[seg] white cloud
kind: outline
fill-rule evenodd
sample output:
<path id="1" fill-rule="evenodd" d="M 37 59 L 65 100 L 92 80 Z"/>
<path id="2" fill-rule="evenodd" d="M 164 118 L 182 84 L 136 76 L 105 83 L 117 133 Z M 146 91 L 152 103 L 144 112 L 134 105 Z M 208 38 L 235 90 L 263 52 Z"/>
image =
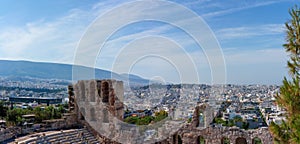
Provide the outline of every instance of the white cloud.
<path id="1" fill-rule="evenodd" d="M 69 63 L 73 63 L 73 58 L 74 52 L 80 38 L 89 24 L 100 14 L 106 11 L 115 6 L 115 2 L 107 1 L 102 1 L 92 6 L 92 8 L 87 10 L 77 9 L 72 9 L 67 13 L 63 16 L 59 17 L 52 21 L 41 20 L 27 23 L 22 26 L 13 26 L 5 28 L 0 30 L 0 55 L 1 59 L 6 59 L 17 60 L 24 59 L 22 60 L 43 61 L 56 62 Z M 1 16 L 0 20 L 2 20 Z"/>
<path id="2" fill-rule="evenodd" d="M 205 24 L 197 22 L 194 17 L 189 17 L 183 13 L 178 13 L 178 9 L 167 9 L 163 6 L 158 6 L 152 9 L 147 6 L 143 5 L 135 5 L 134 7 L 126 8 L 126 18 L 133 19 L 143 20 L 145 13 L 138 13 L 141 11 L 153 11 L 154 15 L 152 12 L 150 18 L 152 15 L 157 16 L 161 15 L 165 17 L 169 17 L 175 24 L 174 20 L 183 26 L 188 26 L 187 32 L 192 32 L 200 34 L 202 44 L 207 48 L 211 48 L 213 45 L 215 41 L 211 42 L 210 40 L 215 39 L 210 34 Z M 117 38 L 107 42 L 106 47 L 102 49 L 100 54 L 98 58 L 98 63 L 102 69 L 102 67 L 110 67 L 114 64 L 113 59 L 120 56 L 116 54 L 120 51 L 121 47 L 125 45 L 123 41 L 127 42 L 133 39 L 140 38 L 144 36 L 151 35 L 162 35 L 165 31 L 169 31 L 170 27 L 166 26 L 160 27 L 144 31 L 139 33 L 135 33 Z M 146 54 L 152 53 L 146 50 L 154 50 L 151 48 L 155 42 L 155 41 L 145 43 L 140 43 L 134 47 L 135 49 L 131 51 L 127 51 L 123 59 L 116 62 L 117 66 L 115 71 L 120 73 L 127 72 L 126 69 L 128 69 L 132 61 L 129 61 L 130 58 L 134 58 L 142 56 Z M 90 31 L 90 35 L 96 37 L 99 41 L 99 37 L 103 36 L 106 31 L 110 29 L 117 24 L 121 23 L 125 21 L 121 15 L 124 9 L 117 11 L 119 15 L 112 15 L 110 12 L 109 20 L 105 21 L 105 19 L 100 22 L 107 22 L 103 27 L 99 27 L 99 25 L 103 26 L 103 24 L 96 22 L 94 27 Z M 162 44 L 157 48 L 155 49 L 158 54 L 163 55 L 168 58 L 168 57 L 172 57 L 176 60 L 182 60 L 180 65 L 185 66 L 189 66 L 185 62 L 184 57 L 187 53 L 190 54 L 190 52 L 177 52 L 173 50 L 167 45 Z M 92 60 L 90 61 L 84 61 L 87 56 L 89 58 L 95 55 L 96 53 L 90 54 L 91 50 L 95 51 L 95 49 L 91 49 L 90 51 L 83 49 L 79 54 L 89 53 L 86 55 L 80 55 L 85 57 L 79 58 L 79 62 L 83 64 L 90 64 Z M 219 51 L 215 50 L 206 49 L 207 54 L 210 54 L 210 61 L 213 65 L 217 61 L 212 61 L 217 58 L 211 55 L 211 54 L 215 55 L 220 53 Z M 91 45 L 90 37 L 85 40 L 89 42 L 83 47 L 93 47 L 98 48 L 100 43 L 91 43 L 97 45 Z M 196 80 L 188 69 L 184 69 L 184 74 L 188 76 L 190 81 Z M 189 46 L 191 41 L 187 41 L 191 37 L 182 39 L 181 40 L 183 48 Z M 180 33 L 175 33 L 173 31 L 171 38 L 176 37 L 176 40 L 180 39 Z M 222 63 L 218 63 L 220 72 L 222 72 Z M 101 28 L 101 35 L 99 35 L 99 28 Z M 159 64 L 151 63 L 151 66 Z M 222 59 L 222 57 L 217 57 L 218 60 Z M 200 63 L 207 62 L 206 59 Z M 160 70 L 164 71 L 163 66 Z M 203 65 L 199 65 L 199 67 L 203 67 Z M 149 73 L 146 70 L 145 73 Z M 200 49 L 196 51 L 201 51 Z M 193 61 L 193 59 L 188 61 Z M 205 36 L 202 34 L 206 34 Z M 215 49 L 217 47 L 213 47 Z"/>
<path id="3" fill-rule="evenodd" d="M 205 18 L 210 18 L 215 17 L 232 13 L 239 11 L 245 10 L 248 9 L 257 7 L 264 6 L 276 3 L 283 2 L 279 0 L 272 0 L 270 1 L 249 1 L 248 3 L 244 2 L 235 2 L 237 1 L 228 2 L 228 5 L 223 5 L 227 3 L 222 3 L 223 9 L 221 10 L 216 11 L 203 14 L 202 16 Z M 215 5 L 217 5 L 216 3 Z"/>
<path id="4" fill-rule="evenodd" d="M 218 38 L 223 39 L 228 39 L 245 38 L 259 36 L 265 36 L 272 35 L 283 34 L 285 29 L 283 24 L 263 24 L 265 25 L 251 26 L 238 27 L 230 28 L 226 28 L 218 30 L 217 30 L 216 34 Z"/>
<path id="5" fill-rule="evenodd" d="M 0 55 L 1 59 L 18 60 L 44 61 L 51 62 L 69 63 L 73 63 L 73 57 L 75 49 L 77 45 L 78 41 L 88 25 L 103 9 L 100 9 L 100 7 L 95 7 L 94 9 L 90 10 L 72 9 L 67 13 L 63 16 L 59 17 L 52 21 L 46 21 L 42 19 L 38 21 L 30 22 L 20 26 L 11 26 L 0 30 Z M 102 8 L 106 7 L 105 3 L 102 2 Z"/>

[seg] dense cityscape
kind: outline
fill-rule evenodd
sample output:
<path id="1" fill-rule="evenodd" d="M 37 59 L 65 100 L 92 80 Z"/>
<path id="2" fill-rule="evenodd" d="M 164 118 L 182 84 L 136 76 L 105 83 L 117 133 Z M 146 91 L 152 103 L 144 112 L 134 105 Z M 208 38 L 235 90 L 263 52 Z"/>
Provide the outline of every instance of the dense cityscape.
<path id="1" fill-rule="evenodd" d="M 141 110 L 152 110 L 150 111 L 164 110 L 168 112 L 172 109 L 176 109 L 175 114 L 177 118 L 182 118 L 186 119 L 192 116 L 194 108 L 197 103 L 208 103 L 213 104 L 216 112 L 216 116 L 221 118 L 228 123 L 231 120 L 238 117 L 243 121 L 251 124 L 250 128 L 256 128 L 266 126 L 272 121 L 278 123 L 285 119 L 283 116 L 285 111 L 276 105 L 274 96 L 279 92 L 279 86 L 273 85 L 234 85 L 230 84 L 224 85 L 210 85 L 202 84 L 198 85 L 194 84 L 171 85 L 154 84 L 146 86 L 135 87 L 125 90 L 124 98 L 124 102 L 127 108 L 132 111 Z M 12 101 L 13 98 L 53 98 L 57 98 L 61 99 L 61 104 L 68 102 L 67 85 L 70 81 L 58 80 L 53 79 L 53 80 L 30 78 L 26 78 L 27 81 L 16 80 L 2 77 L 0 81 L 0 99 L 7 101 Z"/>
<path id="2" fill-rule="evenodd" d="M 273 85 L 235 85 L 231 84 L 221 85 L 193 84 L 169 84 L 165 85 L 159 84 L 152 84 L 143 86 L 137 86 L 129 88 L 125 88 L 124 97 L 124 121 L 131 124 L 146 125 L 150 123 L 157 122 L 169 116 L 174 120 L 186 123 L 191 123 L 193 116 L 195 107 L 201 103 L 208 104 L 212 109 L 210 110 L 213 115 L 213 121 L 208 122 L 210 126 L 222 128 L 223 127 L 238 127 L 245 130 L 263 128 L 268 127 L 271 122 L 279 124 L 284 120 L 285 111 L 275 104 L 275 97 L 279 92 L 279 86 Z M 10 122 L 13 118 L 9 118 L 2 114 L 1 124 L 3 131 L 8 123 L 23 128 L 22 134 L 30 133 L 30 130 L 44 129 L 42 125 L 48 122 L 48 119 L 62 118 L 63 115 L 70 110 L 68 107 L 69 97 L 67 89 L 69 82 L 65 80 L 26 78 L 26 81 L 15 80 L 10 78 L 2 77 L 0 82 L 1 86 L 0 95 L 1 102 L 5 108 L 8 116 L 11 109 L 33 109 L 33 113 L 27 112 L 15 117 L 22 117 L 14 124 Z M 56 114 L 42 117 L 30 117 L 30 114 L 40 115 L 34 111 L 40 107 L 46 110 L 54 108 L 60 116 Z M 205 117 L 204 110 L 200 117 L 204 127 L 204 119 L 209 119 Z M 28 116 L 33 120 L 31 125 L 28 125 Z"/>
<path id="3" fill-rule="evenodd" d="M 272 121 L 278 123 L 285 119 L 283 116 L 285 111 L 276 105 L 274 96 L 279 92 L 279 86 L 273 85 L 217 85 L 212 86 L 203 84 L 199 85 L 193 84 L 184 84 L 182 85 L 169 85 L 165 86 L 161 85 L 153 85 L 132 89 L 126 93 L 124 102 L 128 107 L 142 110 L 145 109 L 151 109 L 164 110 L 168 112 L 172 109 L 176 108 L 175 114 L 177 118 L 188 118 L 192 116 L 194 108 L 197 103 L 210 103 L 214 107 L 216 114 L 215 113 L 216 118 L 219 117 L 227 123 L 236 118 L 241 118 L 241 121 L 245 122 L 250 125 L 250 128 L 266 127 Z M 242 127 L 241 123 L 236 125 Z"/>

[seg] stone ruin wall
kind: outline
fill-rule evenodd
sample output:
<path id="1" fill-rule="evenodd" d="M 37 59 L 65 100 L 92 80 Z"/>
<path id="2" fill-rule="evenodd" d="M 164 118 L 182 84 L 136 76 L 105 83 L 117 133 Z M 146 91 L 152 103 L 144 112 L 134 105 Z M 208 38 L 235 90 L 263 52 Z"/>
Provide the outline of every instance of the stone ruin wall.
<path id="1" fill-rule="evenodd" d="M 255 138 L 259 138 L 263 144 L 273 144 L 273 138 L 269 131 L 267 127 L 258 129 L 248 130 L 241 129 L 237 127 L 213 127 L 209 125 L 212 121 L 213 113 L 211 107 L 205 104 L 201 104 L 196 106 L 191 123 L 187 124 L 174 134 L 170 136 L 165 140 L 160 143 L 177 144 L 181 143 L 188 144 L 200 144 L 200 137 L 204 138 L 206 144 L 222 144 L 225 138 L 229 139 L 231 144 L 244 144 L 242 143 L 252 144 L 254 139 Z M 202 125 L 199 121 L 199 115 L 202 111 L 206 118 L 207 117 Z"/>
<path id="2" fill-rule="evenodd" d="M 108 135 L 101 135 L 95 128 L 109 131 L 113 129 L 111 126 L 114 116 L 121 120 L 122 120 L 124 115 L 124 106 L 122 102 L 124 93 L 123 82 L 112 80 L 91 80 L 87 81 L 79 81 L 78 83 L 69 86 L 69 111 L 74 114 L 72 118 L 76 119 L 76 121 L 86 125 L 90 129 L 91 129 L 101 143 L 118 143 L 111 140 Z M 208 105 L 198 105 L 195 109 L 191 123 L 185 125 L 175 133 L 171 135 L 166 139 L 155 143 L 168 144 L 180 144 L 178 143 L 195 144 L 200 143 L 198 138 L 203 137 L 206 144 L 216 143 L 221 144 L 224 138 L 228 138 L 231 143 L 240 143 L 240 138 L 249 144 L 253 143 L 253 138 L 260 138 L 263 144 L 269 144 L 273 143 L 273 139 L 267 128 L 261 128 L 253 130 L 244 130 L 237 127 L 212 127 L 208 125 L 212 122 L 213 115 Z M 203 112 L 204 115 L 208 117 L 204 121 L 203 126 L 199 122 L 199 112 Z M 87 120 L 92 121 L 94 119 L 101 120 L 101 127 L 92 124 L 85 121 Z M 96 113 L 103 113 L 97 117 Z M 124 143 L 131 142 L 124 139 Z M 78 106 L 78 104 L 82 106 L 84 103 L 84 108 Z M 130 133 L 127 138 L 130 139 Z"/>
<path id="3" fill-rule="evenodd" d="M 103 109 L 107 110 L 114 116 L 121 120 L 122 120 L 124 115 L 123 104 L 123 96 L 124 92 L 123 83 L 119 81 L 111 80 L 82 80 L 72 86 L 71 84 L 69 87 L 69 100 L 70 112 L 74 112 L 77 113 L 82 112 L 81 117 L 79 114 L 78 117 L 80 120 L 82 115 L 85 115 L 85 118 L 91 119 L 95 119 L 94 116 L 95 111 L 94 106 L 97 105 L 103 105 Z M 78 106 L 78 102 L 85 103 L 84 106 Z M 92 106 L 89 105 L 92 104 Z M 89 111 L 91 112 L 86 112 Z"/>
<path id="4" fill-rule="evenodd" d="M 68 86 L 69 92 L 69 112 L 76 115 L 72 118 L 78 123 L 80 123 L 88 127 L 98 139 L 100 142 L 109 143 L 116 143 L 106 137 L 110 137 L 113 128 L 111 127 L 116 120 L 115 119 L 123 120 L 124 114 L 124 109 L 123 100 L 124 90 L 122 81 L 108 80 L 80 80 L 76 84 Z M 108 135 L 100 135 L 100 133 L 106 134 Z"/>

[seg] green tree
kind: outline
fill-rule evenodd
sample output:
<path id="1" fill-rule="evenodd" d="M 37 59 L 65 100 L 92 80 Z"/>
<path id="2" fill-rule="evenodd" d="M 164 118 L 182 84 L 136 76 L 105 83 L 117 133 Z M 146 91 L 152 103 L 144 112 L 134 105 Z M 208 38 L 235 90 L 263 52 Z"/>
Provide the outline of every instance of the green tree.
<path id="1" fill-rule="evenodd" d="M 155 112 L 155 117 L 153 121 L 156 122 L 160 121 L 167 117 L 168 117 L 168 113 L 166 111 L 162 110 L 158 112 Z"/>
<path id="2" fill-rule="evenodd" d="M 262 142 L 260 138 L 255 137 L 253 140 L 253 144 L 262 144 Z"/>
<path id="3" fill-rule="evenodd" d="M 47 120 L 52 119 L 56 119 L 61 118 L 61 113 L 59 107 L 57 110 L 55 107 L 51 106 L 47 106 L 44 111 L 45 115 L 46 113 L 45 119 Z"/>
<path id="4" fill-rule="evenodd" d="M 226 121 L 219 117 L 215 117 L 217 118 L 214 118 L 214 123 L 218 124 L 222 124 L 223 126 L 227 126 L 227 125 Z"/>
<path id="5" fill-rule="evenodd" d="M 39 123 L 43 121 L 42 120 L 46 119 L 46 115 L 43 110 L 39 107 L 35 107 L 33 110 L 33 111 L 35 115 L 35 122 Z"/>
<path id="6" fill-rule="evenodd" d="M 289 21 L 285 23 L 286 29 L 286 43 L 283 45 L 287 53 L 289 54 L 290 58 L 287 63 L 288 68 L 291 79 L 289 80 L 285 77 L 283 80 L 283 84 L 280 89 L 280 93 L 276 97 L 276 103 L 287 111 L 286 117 L 287 119 L 280 124 L 271 123 L 270 128 L 276 142 L 282 143 L 286 143 L 299 144 L 300 142 L 300 85 L 299 80 L 300 76 L 299 72 L 300 68 L 300 10 L 296 5 L 294 8 L 290 9 L 289 13 L 291 17 Z"/>
<path id="7" fill-rule="evenodd" d="M 233 118 L 234 122 L 243 122 L 243 118 L 240 116 L 236 116 Z"/>
<path id="8" fill-rule="evenodd" d="M 137 125 L 148 125 L 150 123 L 152 123 L 150 122 L 154 119 L 153 118 L 152 116 L 146 116 L 142 118 L 141 118 L 137 121 Z"/>
<path id="9" fill-rule="evenodd" d="M 14 125 L 18 125 L 21 124 L 22 120 L 22 115 L 28 114 L 28 111 L 18 108 L 14 108 L 16 109 L 9 110 L 7 111 L 7 115 L 6 120 L 13 123 Z"/>
<path id="10" fill-rule="evenodd" d="M 233 120 L 229 120 L 229 123 L 228 121 L 227 126 L 231 127 L 234 126 L 235 126 L 235 121 Z"/>
<path id="11" fill-rule="evenodd" d="M 203 136 L 199 136 L 198 138 L 199 144 L 205 144 L 206 143 L 204 137 Z"/>
<path id="12" fill-rule="evenodd" d="M 229 138 L 224 137 L 223 139 L 222 137 L 222 144 L 230 144 L 230 142 Z"/>
<path id="13" fill-rule="evenodd" d="M 124 119 L 126 120 L 123 120 L 127 123 L 132 124 L 136 124 L 139 120 L 139 118 L 135 116 L 131 116 Z"/>

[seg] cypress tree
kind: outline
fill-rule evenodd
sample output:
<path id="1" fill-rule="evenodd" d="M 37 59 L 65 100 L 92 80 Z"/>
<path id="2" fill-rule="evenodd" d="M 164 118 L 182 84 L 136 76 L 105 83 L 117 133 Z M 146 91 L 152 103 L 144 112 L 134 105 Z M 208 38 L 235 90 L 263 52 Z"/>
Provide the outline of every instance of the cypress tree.
<path id="1" fill-rule="evenodd" d="M 284 77 L 283 81 L 283 85 L 281 86 L 279 94 L 277 94 L 276 98 L 276 102 L 278 105 L 286 110 L 286 120 L 279 124 L 275 124 L 273 121 L 270 125 L 270 130 L 274 137 L 275 142 L 281 143 L 285 143 L 300 144 L 300 85 L 299 81 L 300 75 L 300 20 L 300 9 L 296 6 L 288 11 L 291 17 L 289 21 L 285 23 L 286 31 L 286 42 L 283 46 L 290 57 L 287 63 L 288 70 L 289 68 L 290 80 Z"/>

